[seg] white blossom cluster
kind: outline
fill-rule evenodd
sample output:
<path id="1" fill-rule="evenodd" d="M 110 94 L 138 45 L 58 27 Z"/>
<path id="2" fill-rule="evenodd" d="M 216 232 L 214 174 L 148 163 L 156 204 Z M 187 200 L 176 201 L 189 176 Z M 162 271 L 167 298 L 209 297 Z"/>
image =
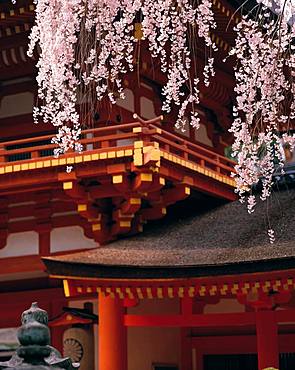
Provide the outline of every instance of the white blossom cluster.
<path id="1" fill-rule="evenodd" d="M 241 201 L 247 200 L 248 213 L 252 213 L 256 204 L 256 195 L 252 193 L 253 186 L 257 185 L 261 187 L 260 199 L 265 200 L 270 196 L 275 172 L 284 172 L 285 159 L 284 146 L 293 151 L 295 143 L 295 136 L 292 132 L 295 115 L 295 56 L 294 49 L 295 25 L 290 24 L 290 7 L 287 13 L 287 2 L 292 0 L 273 1 L 275 13 L 270 11 L 271 4 L 267 0 L 263 0 L 260 13 L 256 19 L 252 16 L 244 16 L 236 28 L 237 34 L 235 47 L 231 50 L 230 54 L 235 56 L 237 63 L 235 71 L 236 83 L 236 105 L 233 112 L 234 116 L 234 121 L 230 130 L 234 134 L 233 155 L 237 161 L 235 168 L 236 191 L 239 195 Z M 274 243 L 275 239 L 274 229 L 270 228 L 267 233 L 270 243 Z"/>
<path id="2" fill-rule="evenodd" d="M 51 123 L 59 128 L 59 133 L 53 141 L 59 144 L 57 155 L 70 149 L 81 150 L 78 140 L 80 133 L 80 119 L 77 107 L 79 92 L 95 87 L 96 99 L 100 100 L 107 96 L 114 105 L 117 98 L 123 98 L 122 76 L 134 68 L 134 51 L 139 41 L 134 32 L 135 23 L 140 24 L 142 41 L 147 43 L 152 57 L 158 57 L 161 62 L 161 70 L 167 75 L 167 82 L 163 89 L 164 101 L 162 109 L 169 113 L 173 104 L 179 105 L 178 125 L 182 125 L 185 115 L 191 116 L 191 123 L 197 128 L 199 124 L 196 107 L 199 101 L 198 76 L 195 71 L 195 67 L 188 37 L 189 30 L 197 30 L 199 37 L 204 39 L 206 48 L 217 49 L 210 39 L 210 30 L 216 27 L 213 17 L 211 0 L 201 0 L 196 6 L 194 0 L 36 0 L 36 22 L 30 36 L 29 55 L 32 55 L 37 44 L 40 49 L 40 57 L 38 63 L 38 96 L 44 104 L 34 109 L 34 117 L 36 121 L 41 117 L 43 121 Z M 204 71 L 204 83 L 208 85 L 210 76 L 214 76 L 212 52 L 207 52 L 208 58 Z"/>
<path id="3" fill-rule="evenodd" d="M 236 81 L 235 89 L 237 96 L 234 112 L 234 121 L 230 130 L 234 135 L 233 153 L 237 160 L 235 177 L 237 185 L 236 190 L 243 200 L 246 196 L 248 200 L 248 212 L 252 212 L 256 202 L 255 197 L 251 192 L 252 187 L 260 182 L 262 186 L 261 199 L 265 200 L 271 192 L 273 174 L 284 166 L 285 156 L 283 146 L 288 145 L 292 150 L 295 142 L 295 135 L 287 133 L 295 116 L 294 84 L 295 62 L 295 56 L 293 52 L 294 28 L 289 26 L 284 20 L 284 15 L 272 17 L 268 9 L 264 9 L 256 21 L 245 16 L 236 27 L 237 35 L 235 48 L 230 51 L 237 58 L 237 66 L 235 71 Z M 283 136 L 280 131 L 287 131 Z"/>

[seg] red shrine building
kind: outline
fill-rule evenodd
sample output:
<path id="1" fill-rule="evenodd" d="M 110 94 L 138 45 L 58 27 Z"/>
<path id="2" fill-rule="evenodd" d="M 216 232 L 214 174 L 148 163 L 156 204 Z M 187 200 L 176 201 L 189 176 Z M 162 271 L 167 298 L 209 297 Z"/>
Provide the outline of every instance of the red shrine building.
<path id="1" fill-rule="evenodd" d="M 83 153 L 70 152 L 57 158 L 53 157 L 54 144 L 50 143 L 55 130 L 48 124 L 33 125 L 32 110 L 37 101 L 36 70 L 37 51 L 32 60 L 25 55 L 29 33 L 34 21 L 34 1 L 20 0 L 14 6 L 7 0 L 0 2 L 0 310 L 0 361 L 7 359 L 15 345 L 15 330 L 19 325 L 20 314 L 35 300 L 49 313 L 53 345 L 74 361 L 81 361 L 81 370 L 260 370 L 271 368 L 290 370 L 295 367 L 295 311 L 294 304 L 295 270 L 293 230 L 295 193 L 292 189 L 292 174 L 279 185 L 280 190 L 288 185 L 288 190 L 278 192 L 267 214 L 277 228 L 277 244 L 269 245 L 266 233 L 268 220 L 261 204 L 251 217 L 236 200 L 231 172 L 234 164 L 227 155 L 232 140 L 228 130 L 232 121 L 231 112 L 234 99 L 232 65 L 223 61 L 234 42 L 233 23 L 238 20 L 235 10 L 226 0 L 212 0 L 218 27 L 212 36 L 219 49 L 216 55 L 216 75 L 209 88 L 201 87 L 199 114 L 202 122 L 198 131 L 188 125 L 182 130 L 175 128 L 176 112 L 161 117 L 161 88 L 165 78 L 143 49 L 136 73 L 128 75 L 124 81 L 126 99 L 111 107 L 106 101 L 89 109 L 89 122 L 82 135 Z M 202 51 L 197 55 L 202 66 Z M 67 166 L 74 167 L 70 174 L 66 170 Z"/>

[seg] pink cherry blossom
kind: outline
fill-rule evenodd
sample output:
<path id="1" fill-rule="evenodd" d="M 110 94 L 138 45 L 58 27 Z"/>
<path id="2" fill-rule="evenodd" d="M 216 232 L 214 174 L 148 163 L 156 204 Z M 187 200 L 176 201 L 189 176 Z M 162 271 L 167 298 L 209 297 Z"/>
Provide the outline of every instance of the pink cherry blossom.
<path id="1" fill-rule="evenodd" d="M 114 105 L 118 97 L 124 97 L 122 79 L 127 72 L 134 70 L 134 52 L 139 40 L 134 35 L 134 25 L 140 16 L 142 40 L 146 40 L 151 56 L 160 59 L 162 71 L 167 74 L 167 82 L 163 87 L 164 100 L 162 110 L 169 112 L 173 104 L 180 107 L 176 125 L 182 124 L 185 116 L 191 116 L 191 123 L 197 128 L 199 124 L 196 107 L 199 101 L 197 84 L 201 73 L 196 71 L 195 59 L 190 48 L 189 31 L 196 28 L 200 38 L 204 38 L 209 57 L 204 70 L 204 83 L 208 87 L 210 77 L 214 75 L 212 49 L 217 49 L 210 37 L 210 31 L 217 26 L 214 21 L 211 0 L 201 0 L 197 6 L 193 0 L 55 0 L 37 0 L 36 5 L 36 22 L 30 36 L 29 55 L 33 55 L 34 48 L 38 45 L 40 52 L 37 81 L 39 87 L 38 94 L 42 104 L 34 109 L 34 118 L 36 122 L 40 118 L 57 126 L 59 131 L 53 142 L 60 146 L 54 154 L 58 155 L 70 149 L 81 150 L 79 143 L 80 126 L 84 118 L 78 108 L 81 96 L 94 96 L 98 102 L 106 96 Z"/>
<path id="2" fill-rule="evenodd" d="M 284 13 L 278 13 L 277 18 L 269 13 L 269 9 L 263 7 L 257 20 L 245 15 L 236 28 L 237 35 L 235 47 L 231 50 L 230 54 L 235 56 L 237 63 L 235 71 L 236 83 L 235 91 L 237 95 L 234 111 L 234 120 L 230 130 L 234 136 L 233 151 L 237 161 L 235 177 L 237 186 L 236 191 L 243 199 L 248 196 L 248 212 L 253 212 L 256 201 L 251 189 L 259 183 L 263 186 L 259 197 L 264 201 L 270 196 L 273 183 L 273 175 L 282 170 L 285 163 L 283 145 L 287 144 L 293 150 L 295 140 L 294 135 L 288 131 L 291 124 L 290 120 L 294 118 L 295 101 L 294 96 L 294 54 L 292 46 L 294 35 L 294 27 L 290 27 L 286 22 Z M 269 233 L 270 241 L 274 240 L 274 235 L 270 229 Z M 283 135 L 279 134 L 282 129 L 286 131 Z"/>

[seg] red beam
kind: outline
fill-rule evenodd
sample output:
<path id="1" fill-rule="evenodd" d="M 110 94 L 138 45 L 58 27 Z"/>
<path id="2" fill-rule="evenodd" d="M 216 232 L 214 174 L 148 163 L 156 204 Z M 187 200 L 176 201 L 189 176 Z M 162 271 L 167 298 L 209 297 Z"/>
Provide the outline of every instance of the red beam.
<path id="1" fill-rule="evenodd" d="M 64 212 L 72 211 L 76 211 L 77 208 L 75 204 L 70 202 L 61 200 L 57 201 L 56 200 L 51 202 L 50 201 L 50 207 L 51 213 L 55 213 L 53 214 Z M 25 217 L 32 216 L 32 208 L 27 205 L 15 205 L 15 206 L 8 208 L 8 213 L 9 219 L 14 218 Z M 39 200 L 35 202 L 36 207 L 40 205 L 40 201 Z M 46 205 L 47 206 L 49 205 L 48 201 Z M 50 195 L 49 191 L 47 194 Z M 34 200 L 33 198 L 32 201 Z"/>
<path id="2" fill-rule="evenodd" d="M 209 314 L 201 315 L 203 314 L 191 315 L 125 315 L 124 320 L 125 326 L 140 327 L 203 327 L 232 326 L 230 325 L 239 326 L 244 326 L 251 325 L 255 324 L 255 313 L 251 312 L 246 312 L 244 313 L 213 314 Z"/>
<path id="3" fill-rule="evenodd" d="M 14 173 L 2 175 L 0 177 L 0 190 L 4 192 L 9 188 L 13 191 L 18 187 L 23 187 L 27 186 L 30 187 L 35 186 L 39 186 L 42 184 L 47 188 L 49 188 L 49 184 L 53 184 L 58 182 L 57 174 L 53 168 L 49 167 L 46 171 L 42 170 L 36 170 L 32 172 L 31 171 Z M 16 162 L 12 164 L 19 163 Z"/>
<path id="4" fill-rule="evenodd" d="M 262 370 L 268 368 L 279 368 L 279 357 L 278 334 L 278 327 L 274 311 L 257 311 L 256 314 L 256 335 L 257 343 L 258 365 L 259 370 Z"/>
<path id="5" fill-rule="evenodd" d="M 199 314 L 191 315 L 125 315 L 124 322 L 126 326 L 141 327 L 198 327 L 224 327 L 231 326 L 235 327 L 240 326 L 255 325 L 255 312 L 244 312 L 242 313 Z M 275 314 L 276 320 L 281 323 L 286 322 L 295 321 L 295 310 L 284 310 L 276 311 Z"/>
<path id="6" fill-rule="evenodd" d="M 13 257 L 4 258 L 0 259 L 1 268 L 0 271 L 0 275 L 19 273 L 38 271 L 44 271 L 45 267 L 40 258 L 40 256 L 36 255 L 31 255 L 27 256 Z M 1 294 L 0 296 L 0 302 L 1 300 Z"/>
<path id="7" fill-rule="evenodd" d="M 6 293 L 0 293 L 0 305 L 22 304 L 24 302 L 31 302 L 35 300 L 46 301 L 50 301 L 54 299 L 57 300 L 63 300 L 65 299 L 63 291 L 63 288 L 49 288 L 45 289 L 32 290 L 34 289 L 26 291 Z"/>
<path id="8" fill-rule="evenodd" d="M 87 221 L 84 220 L 80 215 L 76 214 L 71 214 L 73 215 L 67 215 L 67 217 L 62 216 L 58 216 L 58 215 L 51 218 L 51 224 L 52 228 L 56 228 L 68 226 L 78 226 L 85 227 Z M 37 223 L 37 219 L 33 219 L 31 220 L 26 220 L 9 222 L 8 227 L 9 234 L 10 233 L 15 233 L 29 231 L 34 230 L 36 229 L 38 225 Z"/>
<path id="9" fill-rule="evenodd" d="M 275 316 L 278 323 L 295 322 L 295 309 L 286 309 L 288 310 L 283 310 L 275 311 Z"/>
<path id="10" fill-rule="evenodd" d="M 223 183 L 201 174 L 196 173 L 192 175 L 193 183 L 192 187 L 201 192 L 204 193 L 233 201 L 237 199 L 236 195 L 233 188 Z M 182 181 L 183 179 L 184 173 L 186 173 L 184 168 L 180 166 L 171 166 L 170 162 L 165 163 L 164 160 L 159 169 L 159 174 L 173 181 Z"/>

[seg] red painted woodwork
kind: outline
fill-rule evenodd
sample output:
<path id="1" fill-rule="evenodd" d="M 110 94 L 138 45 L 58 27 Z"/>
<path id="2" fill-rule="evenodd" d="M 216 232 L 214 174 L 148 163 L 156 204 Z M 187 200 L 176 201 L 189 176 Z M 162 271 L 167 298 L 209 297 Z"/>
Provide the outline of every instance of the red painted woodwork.
<path id="1" fill-rule="evenodd" d="M 166 213 L 166 207 L 189 196 L 191 188 L 210 195 L 231 200 L 235 199 L 230 173 L 233 168 L 233 163 L 221 155 L 183 139 L 152 124 L 159 119 L 144 121 L 138 117 L 138 122 L 96 128 L 83 131 L 81 142 L 86 150 L 81 154 L 70 152 L 56 160 L 49 154 L 55 145 L 49 143 L 52 136 L 47 135 L 3 142 L 0 146 L 0 190 L 3 199 L 9 207 L 0 220 L 0 230 L 6 230 L 1 239 L 4 248 L 8 233 L 36 230 L 40 235 L 40 246 L 43 255 L 49 253 L 48 247 L 50 240 L 49 231 L 55 227 L 78 225 L 83 227 L 85 235 L 101 244 L 114 239 L 119 235 L 141 231 L 144 221 L 163 217 Z M 32 219 L 31 207 L 25 205 L 9 206 L 21 195 L 27 195 L 27 200 L 34 202 Z M 68 160 L 74 164 L 74 171 L 68 175 L 65 170 Z M 57 214 L 72 211 L 66 218 Z M 29 155 L 29 159 L 20 160 L 20 155 Z M 71 183 L 71 187 L 62 187 L 66 182 Z M 109 199 L 109 206 L 105 207 L 105 199 Z M 143 200 L 149 206 L 142 208 Z M 165 187 L 165 182 L 169 180 L 169 187 Z M 12 145 L 20 148 L 10 149 Z"/>
<path id="2" fill-rule="evenodd" d="M 41 136 L 42 135 L 49 135 L 50 133 L 54 134 L 54 128 L 45 124 L 40 123 L 39 125 L 33 124 L 33 119 L 31 114 L 25 114 L 27 115 L 22 115 L 4 118 L 0 118 L 0 132 L 2 140 L 8 141 L 9 140 L 14 140 L 22 138 L 26 138 L 30 137 L 31 138 L 37 135 Z M 13 85 L 13 89 L 17 90 L 13 93 L 18 93 L 18 86 Z M 14 128 L 14 130 L 11 130 L 12 125 Z"/>
<path id="3" fill-rule="evenodd" d="M 78 324 L 84 324 L 84 325 L 88 324 L 92 324 L 93 322 L 92 320 L 79 317 L 73 315 L 68 313 L 65 313 L 49 322 L 49 327 L 52 328 L 61 327 L 70 326 Z"/>
<path id="4" fill-rule="evenodd" d="M 183 297 L 185 298 L 181 298 L 180 303 L 181 307 L 180 311 L 181 315 L 188 316 L 193 314 L 193 298 L 187 297 Z"/>
<path id="5" fill-rule="evenodd" d="M 184 315 L 169 315 L 171 314 L 163 315 L 132 315 L 128 314 L 124 316 L 124 323 L 128 328 L 129 326 L 136 327 L 151 327 L 155 326 L 160 327 L 207 327 L 230 326 L 238 325 L 241 326 L 247 326 L 255 323 L 255 314 L 250 312 L 244 313 L 218 314 L 206 314 Z"/>
<path id="6" fill-rule="evenodd" d="M 51 345 L 60 351 L 60 353 L 63 353 L 63 335 L 66 328 L 62 326 L 52 326 L 50 331 L 51 335 Z M 64 305 L 65 306 L 67 306 L 67 302 L 65 298 L 64 299 L 59 301 L 53 300 L 50 303 L 49 319 L 54 319 L 62 314 Z"/>
<path id="7" fill-rule="evenodd" d="M 38 305 L 39 303 L 43 310 L 44 309 L 48 312 L 50 309 L 50 303 L 47 299 L 47 301 L 38 300 L 37 294 L 33 301 L 28 302 L 26 299 L 26 303 L 17 304 L 13 302 L 9 305 L 5 305 L 5 306 L 0 304 L 0 316 L 1 314 L 0 323 L 0 329 L 5 328 L 18 328 L 21 324 L 21 316 L 22 312 L 26 310 L 30 307 L 32 302 L 38 301 Z"/>
<path id="8" fill-rule="evenodd" d="M 67 280 L 72 297 L 78 297 L 82 294 L 96 294 L 98 288 L 106 295 L 110 294 L 122 298 L 130 298 L 130 293 L 133 298 L 158 298 L 158 292 L 165 298 L 189 297 L 194 298 L 193 313 L 201 313 L 204 305 L 217 303 L 219 299 L 232 298 L 236 299 L 240 302 L 240 294 L 247 296 L 247 292 L 257 291 L 257 294 L 268 294 L 269 291 L 271 297 L 274 289 L 276 292 L 272 307 L 294 307 L 294 302 L 289 300 L 290 294 L 293 290 L 293 284 L 295 273 L 294 269 L 292 270 L 270 271 L 266 273 L 261 272 L 257 273 L 224 276 L 206 277 L 183 279 L 169 279 L 165 280 L 149 279 L 94 279 L 90 280 L 77 277 L 54 276 L 58 278 L 63 278 Z M 279 322 L 285 320 L 285 317 L 289 317 L 289 321 L 294 321 L 294 312 L 287 310 L 276 310 L 276 316 Z"/>
<path id="9" fill-rule="evenodd" d="M 75 226 L 77 225 L 82 227 L 86 226 L 86 222 L 82 219 L 82 217 L 77 214 L 70 214 L 65 217 L 62 215 L 57 215 L 51 218 L 51 228 L 56 228 L 70 226 Z M 15 233 L 29 231 L 34 230 L 38 230 L 38 226 L 37 219 L 33 219 L 31 220 L 15 221 L 11 221 L 8 226 L 8 229 L 9 233 Z"/>
<path id="10" fill-rule="evenodd" d="M 94 152 L 98 152 L 112 151 L 116 146 L 107 145 L 105 148 L 103 144 L 104 142 L 132 139 L 140 140 L 148 138 L 151 142 L 154 141 L 158 142 L 161 148 L 169 153 L 174 154 L 182 159 L 189 159 L 195 163 L 198 163 L 207 168 L 215 170 L 220 173 L 230 176 L 233 169 L 233 162 L 222 156 L 199 145 L 195 144 L 183 139 L 176 135 L 167 131 L 161 129 L 161 133 L 157 133 L 156 126 L 152 125 L 147 129 L 142 132 L 134 133 L 132 129 L 143 125 L 139 122 L 133 122 L 135 123 L 117 125 L 99 128 L 84 130 L 83 133 L 84 138 L 88 134 L 92 134 L 93 138 L 87 138 L 81 139 L 81 144 L 85 147 L 88 145 L 98 145 L 101 149 Z M 42 144 L 35 146 L 18 149 L 8 150 L 5 148 L 14 145 L 19 145 L 19 146 L 37 143 L 41 141 L 51 141 L 51 135 L 46 135 L 25 139 L 8 141 L 1 143 L 0 158 L 4 158 L 4 162 L 8 162 L 8 157 L 13 155 L 29 153 L 32 157 L 32 153 L 35 153 L 35 159 L 40 158 L 40 150 L 50 150 L 56 147 L 54 144 Z M 18 159 L 17 163 L 29 163 L 33 161 L 27 160 L 19 161 Z M 93 151 L 86 149 L 85 153 Z M 126 131 L 121 134 L 120 130 Z M 65 155 L 67 158 L 69 155 Z"/>
<path id="11" fill-rule="evenodd" d="M 99 309 L 98 314 L 99 318 L 98 333 L 99 351 L 98 349 L 99 370 L 127 370 L 127 331 L 125 326 L 124 328 L 124 312 L 123 301 L 118 299 L 114 299 L 110 297 L 105 297 L 99 294 L 99 300 L 98 305 Z"/>
<path id="12" fill-rule="evenodd" d="M 20 327 L 20 321 L 21 313 L 29 307 L 31 306 L 31 303 L 37 301 L 42 308 L 48 311 L 49 319 L 56 315 L 58 311 L 53 311 L 53 304 L 57 310 L 64 305 L 65 299 L 61 288 L 41 289 L 36 290 L 32 289 L 27 291 L 8 293 L 0 293 L 0 328 L 11 327 Z M 59 315 L 62 311 L 58 312 Z"/>
<path id="13" fill-rule="evenodd" d="M 180 338 L 181 344 L 180 342 L 181 350 L 181 370 L 192 370 L 192 348 L 191 339 L 192 341 L 191 334 L 191 330 L 186 328 L 182 328 L 180 332 Z"/>
<path id="14" fill-rule="evenodd" d="M 220 288 L 225 284 L 227 284 L 229 288 L 235 284 L 237 285 L 237 297 L 239 292 L 242 292 L 245 283 L 249 284 L 250 287 L 255 287 L 255 283 L 260 285 L 256 288 L 258 292 L 263 291 L 262 287 L 267 282 L 272 283 L 278 281 L 280 282 L 277 290 L 282 291 L 288 287 L 288 279 L 294 279 L 295 275 L 295 269 L 290 269 L 286 270 L 270 271 L 267 272 L 247 273 L 236 275 L 230 275 L 210 276 L 195 278 L 182 278 L 170 280 L 162 280 L 149 278 L 143 279 L 109 279 L 107 280 L 98 278 L 94 280 L 80 279 L 77 277 L 74 279 L 69 278 L 69 282 L 74 288 L 79 287 L 92 287 L 95 292 L 97 287 L 104 289 L 108 286 L 114 294 L 116 287 L 131 287 L 135 293 L 135 288 L 139 286 L 143 288 L 148 287 L 163 287 L 163 293 L 167 293 L 166 298 L 168 295 L 167 287 L 175 286 L 176 287 L 184 287 L 184 291 L 187 291 L 189 287 L 194 286 L 197 288 L 204 286 L 206 289 L 207 294 L 203 297 L 196 296 L 195 298 L 202 299 L 209 303 L 217 299 L 216 296 L 210 296 L 207 291 L 207 287 L 214 285 L 218 288 Z M 227 294 L 223 294 L 223 298 L 233 297 L 232 291 Z M 279 316 L 281 311 L 276 311 Z M 291 284 L 289 288 L 293 288 Z"/>
<path id="15" fill-rule="evenodd" d="M 187 328 L 181 328 L 180 333 L 181 358 L 181 370 L 192 370 L 192 366 L 191 339 L 191 329 Z M 190 315 L 192 315 L 193 311 L 193 299 L 189 297 L 184 297 L 186 298 L 181 298 L 180 303 L 180 314 L 185 316 Z"/>
<path id="16" fill-rule="evenodd" d="M 39 232 L 39 254 L 43 256 L 49 255 L 50 253 L 50 231 L 42 231 L 44 232 Z"/>
<path id="17" fill-rule="evenodd" d="M 136 315 L 126 314 L 124 317 L 124 322 L 126 326 L 142 327 L 151 327 L 155 326 L 166 327 L 197 327 L 201 328 L 228 327 L 237 327 L 248 326 L 250 327 L 256 324 L 265 313 L 265 317 L 273 317 L 274 322 L 279 323 L 286 323 L 294 321 L 295 315 L 295 310 L 289 309 L 290 310 L 266 311 L 258 311 L 259 314 L 252 312 L 230 313 L 206 314 L 185 314 L 173 315 L 169 314 L 155 315 Z M 271 316 L 268 312 L 272 312 Z M 266 318 L 265 322 L 267 322 Z"/>
<path id="18" fill-rule="evenodd" d="M 278 327 L 274 311 L 257 311 L 256 314 L 256 328 L 257 342 L 258 364 L 258 369 L 261 370 L 271 367 L 278 369 L 279 367 L 279 356 L 278 333 Z"/>
<path id="19" fill-rule="evenodd" d="M 292 291 L 286 290 L 276 291 L 276 294 L 268 294 L 268 292 L 260 291 L 255 293 L 251 292 L 247 294 L 238 294 L 237 298 L 238 302 L 244 305 L 249 309 L 252 309 L 256 311 L 265 309 L 266 310 L 272 309 L 278 306 L 281 307 L 286 306 L 291 301 L 292 295 Z"/>
<path id="20" fill-rule="evenodd" d="M 125 298 L 123 302 L 123 306 L 126 308 L 128 308 L 135 307 L 139 305 L 139 301 L 140 300 L 136 299 Z"/>
<path id="21" fill-rule="evenodd" d="M 55 299 L 58 300 L 64 300 L 64 296 L 62 288 L 35 289 L 32 287 L 28 286 L 28 290 L 24 290 L 20 292 L 0 293 L 0 306 L 11 305 L 12 303 L 17 304 L 22 304 L 22 303 L 26 304 L 31 303 L 34 299 L 42 301 L 47 300 L 51 301 Z"/>
<path id="22" fill-rule="evenodd" d="M 31 256 L 9 257 L 0 259 L 1 268 L 0 269 L 0 275 L 1 275 L 30 272 L 35 271 L 44 271 L 45 267 L 40 258 L 40 256 L 35 255 L 37 256 L 29 255 Z"/>

